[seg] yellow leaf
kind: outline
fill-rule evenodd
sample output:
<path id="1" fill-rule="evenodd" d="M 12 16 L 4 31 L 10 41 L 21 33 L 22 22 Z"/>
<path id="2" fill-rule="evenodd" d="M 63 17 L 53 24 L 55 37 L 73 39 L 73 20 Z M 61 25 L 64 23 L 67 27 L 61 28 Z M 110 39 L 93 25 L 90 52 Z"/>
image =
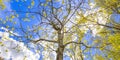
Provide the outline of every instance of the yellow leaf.
<path id="1" fill-rule="evenodd" d="M 0 8 L 5 9 L 6 6 L 4 5 L 3 0 L 0 0 Z"/>
<path id="2" fill-rule="evenodd" d="M 8 52 L 8 50 L 5 50 L 5 52 Z"/>
<path id="3" fill-rule="evenodd" d="M 44 10 L 43 15 L 46 17 L 47 16 L 45 11 Z"/>
<path id="4" fill-rule="evenodd" d="M 13 26 L 11 30 L 13 31 L 14 30 Z"/>
<path id="5" fill-rule="evenodd" d="M 0 42 L 0 46 L 1 45 L 4 43 Z"/>
<path id="6" fill-rule="evenodd" d="M 62 0 L 62 4 L 64 4 L 64 0 Z"/>
<path id="7" fill-rule="evenodd" d="M 6 26 L 7 30 L 9 27 L 10 26 Z"/>
<path id="8" fill-rule="evenodd" d="M 15 18 L 14 14 L 13 16 L 12 14 L 11 18 Z"/>
<path id="9" fill-rule="evenodd" d="M 35 2 L 32 0 L 31 5 L 34 6 Z"/>

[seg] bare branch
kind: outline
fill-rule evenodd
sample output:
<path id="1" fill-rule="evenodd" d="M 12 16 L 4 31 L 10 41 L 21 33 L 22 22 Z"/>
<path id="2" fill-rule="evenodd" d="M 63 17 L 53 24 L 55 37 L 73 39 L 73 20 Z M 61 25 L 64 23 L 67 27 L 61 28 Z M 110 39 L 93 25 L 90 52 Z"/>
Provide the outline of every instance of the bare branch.
<path id="1" fill-rule="evenodd" d="M 40 42 L 38 41 L 43 41 L 55 43 L 59 43 L 58 42 L 54 40 L 43 39 L 40 39 L 36 40 L 31 40 L 31 42 L 36 43 Z"/>
<path id="2" fill-rule="evenodd" d="M 103 26 L 108 28 L 112 28 L 115 29 L 120 30 L 120 28 L 118 27 L 110 26 L 98 23 L 97 22 L 98 25 Z"/>
<path id="3" fill-rule="evenodd" d="M 89 46 L 82 42 L 76 42 L 72 41 L 67 43 L 63 46 L 66 46 L 73 43 L 76 44 L 81 44 L 85 46 L 87 48 L 103 48 L 105 46 Z M 106 45 L 110 45 L 110 43 L 106 43 Z"/>
<path id="4" fill-rule="evenodd" d="M 64 22 L 64 26 L 69 20 L 70 22 L 70 20 L 72 17 L 76 12 L 79 8 L 82 3 L 83 3 L 83 0 L 82 1 L 82 2 L 79 3 L 77 7 L 70 16 L 67 20 L 63 21 Z"/>

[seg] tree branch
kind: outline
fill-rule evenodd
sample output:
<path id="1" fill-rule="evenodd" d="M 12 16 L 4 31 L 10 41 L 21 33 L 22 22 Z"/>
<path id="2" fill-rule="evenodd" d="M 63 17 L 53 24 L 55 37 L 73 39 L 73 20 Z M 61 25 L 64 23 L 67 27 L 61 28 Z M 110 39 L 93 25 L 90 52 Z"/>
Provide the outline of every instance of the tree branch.
<path id="1" fill-rule="evenodd" d="M 77 44 L 82 44 L 86 46 L 85 44 L 81 42 L 76 42 L 72 41 L 67 43 L 63 46 L 66 46 L 72 43 Z"/>
<path id="2" fill-rule="evenodd" d="M 40 41 L 52 42 L 53 43 L 59 43 L 57 41 L 45 39 L 40 39 L 36 40 L 31 40 L 31 42 L 36 43 Z"/>
<path id="3" fill-rule="evenodd" d="M 115 29 L 120 30 L 120 28 L 118 27 L 110 26 L 98 23 L 97 22 L 98 25 L 103 26 L 108 28 L 112 28 Z"/>
<path id="4" fill-rule="evenodd" d="M 74 14 L 75 14 L 78 9 L 79 9 L 80 5 L 82 5 L 83 1 L 83 0 L 78 4 L 78 5 L 75 10 L 74 10 L 72 14 L 68 14 L 71 16 L 66 20 L 62 22 L 64 22 L 64 26 L 69 20 L 70 22 L 70 20 Z"/>
<path id="5" fill-rule="evenodd" d="M 63 46 L 66 46 L 72 43 L 77 44 L 82 44 L 83 45 L 87 48 L 103 48 L 105 46 L 89 46 L 82 42 L 76 42 L 72 41 L 67 43 Z M 108 43 L 107 45 L 109 45 Z"/>

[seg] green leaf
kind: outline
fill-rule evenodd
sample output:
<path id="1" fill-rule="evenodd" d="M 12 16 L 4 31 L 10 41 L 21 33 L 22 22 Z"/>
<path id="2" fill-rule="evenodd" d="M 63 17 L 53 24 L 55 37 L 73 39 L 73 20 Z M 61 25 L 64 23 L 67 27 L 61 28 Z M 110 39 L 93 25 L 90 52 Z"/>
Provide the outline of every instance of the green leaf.
<path id="1" fill-rule="evenodd" d="M 43 11 L 43 14 L 46 18 L 47 15 L 45 11 Z"/>
<path id="2" fill-rule="evenodd" d="M 33 7 L 35 3 L 34 0 L 32 0 L 31 4 Z"/>
<path id="3" fill-rule="evenodd" d="M 0 8 L 5 9 L 6 7 L 3 2 L 3 0 L 0 0 Z"/>
<path id="4" fill-rule="evenodd" d="M 64 0 L 62 0 L 62 4 L 64 4 Z"/>

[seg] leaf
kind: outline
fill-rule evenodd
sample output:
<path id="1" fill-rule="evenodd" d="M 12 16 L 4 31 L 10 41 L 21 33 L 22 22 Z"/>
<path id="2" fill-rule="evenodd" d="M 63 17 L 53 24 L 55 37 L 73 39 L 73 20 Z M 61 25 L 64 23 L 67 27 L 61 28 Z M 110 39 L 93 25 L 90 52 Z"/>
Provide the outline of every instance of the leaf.
<path id="1" fill-rule="evenodd" d="M 119 6 L 120 4 L 119 3 L 120 1 L 118 0 L 95 0 L 97 6 L 99 6 L 103 8 L 105 8 L 105 9 L 109 14 L 112 14 L 114 12 L 119 13 L 117 10 L 119 10 L 118 4 Z M 107 8 L 107 9 L 106 10 L 106 8 Z M 114 9 L 115 9 L 115 10 L 114 11 Z M 112 12 L 112 13 L 111 13 L 111 12 Z"/>
<path id="2" fill-rule="evenodd" d="M 62 0 L 62 4 L 64 4 L 64 0 Z"/>
<path id="3" fill-rule="evenodd" d="M 17 24 L 17 22 L 15 20 L 13 24 Z"/>
<path id="4" fill-rule="evenodd" d="M 116 51 L 120 51 L 120 34 L 119 33 L 109 36 L 108 41 L 112 44 L 112 48 Z"/>
<path id="5" fill-rule="evenodd" d="M 19 2 L 19 0 L 16 0 L 16 2 Z"/>
<path id="6" fill-rule="evenodd" d="M 46 18 L 47 15 L 45 11 L 43 11 L 43 16 L 45 16 Z"/>
<path id="7" fill-rule="evenodd" d="M 0 0 L 0 8 L 5 9 L 6 7 L 3 2 L 3 0 Z"/>
<path id="8" fill-rule="evenodd" d="M 1 45 L 4 43 L 0 42 L 0 46 Z"/>
<path id="9" fill-rule="evenodd" d="M 62 17 L 65 19 L 68 17 L 66 16 Z"/>
<path id="10" fill-rule="evenodd" d="M 23 21 L 28 22 L 30 22 L 30 19 L 28 18 L 23 18 Z"/>
<path id="11" fill-rule="evenodd" d="M 9 27 L 10 26 L 6 26 L 7 30 Z"/>
<path id="12" fill-rule="evenodd" d="M 6 52 L 8 52 L 7 48 L 5 51 Z"/>
<path id="13" fill-rule="evenodd" d="M 11 18 L 15 18 L 14 14 L 13 16 L 12 14 Z"/>
<path id="14" fill-rule="evenodd" d="M 31 6 L 28 6 L 28 8 L 31 8 Z"/>
<path id="15" fill-rule="evenodd" d="M 3 21 L 3 24 L 6 24 L 6 21 Z"/>
<path id="16" fill-rule="evenodd" d="M 34 0 L 32 0 L 31 4 L 33 7 L 35 3 Z"/>
<path id="17" fill-rule="evenodd" d="M 46 2 L 50 2 L 52 0 L 46 0 Z"/>
<path id="18" fill-rule="evenodd" d="M 104 57 L 97 54 L 96 54 L 94 58 L 94 60 L 105 60 Z"/>
<path id="19" fill-rule="evenodd" d="M 14 27 L 12 27 L 11 30 L 14 31 Z"/>
<path id="20" fill-rule="evenodd" d="M 47 6 L 49 4 L 45 3 L 44 6 Z"/>

